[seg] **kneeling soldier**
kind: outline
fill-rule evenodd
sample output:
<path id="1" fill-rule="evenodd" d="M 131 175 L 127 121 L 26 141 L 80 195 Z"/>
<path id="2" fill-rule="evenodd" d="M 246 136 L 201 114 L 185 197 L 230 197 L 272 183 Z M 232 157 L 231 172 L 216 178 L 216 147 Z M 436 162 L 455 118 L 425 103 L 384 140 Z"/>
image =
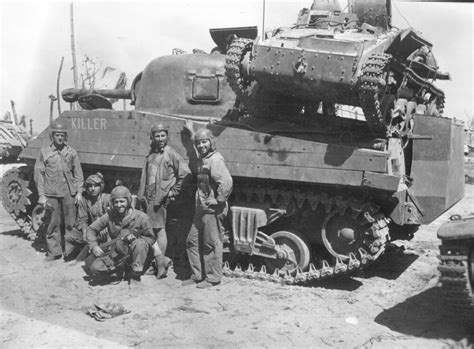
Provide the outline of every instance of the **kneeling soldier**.
<path id="1" fill-rule="evenodd" d="M 109 212 L 102 216 L 90 225 L 87 230 L 87 239 L 89 247 L 96 258 L 91 264 L 89 268 L 92 275 L 120 273 L 125 265 L 129 263 L 131 268 L 130 278 L 139 281 L 152 246 L 156 240 L 153 230 L 152 222 L 146 214 L 136 209 L 132 208 L 132 197 L 130 192 L 125 186 L 118 186 L 113 189 L 110 195 L 112 208 Z M 108 250 L 104 251 L 98 243 L 98 239 L 100 232 L 107 228 L 108 238 L 109 242 L 106 243 Z"/>

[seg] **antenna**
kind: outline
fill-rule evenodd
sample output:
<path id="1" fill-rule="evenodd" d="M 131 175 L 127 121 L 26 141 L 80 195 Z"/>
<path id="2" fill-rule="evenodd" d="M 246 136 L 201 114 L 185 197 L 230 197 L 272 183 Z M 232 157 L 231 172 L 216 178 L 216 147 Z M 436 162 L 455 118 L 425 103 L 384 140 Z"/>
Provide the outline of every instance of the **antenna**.
<path id="1" fill-rule="evenodd" d="M 262 23 L 262 34 L 261 36 L 262 40 L 265 40 L 265 4 L 266 6 L 265 0 L 263 0 L 263 6 Z"/>

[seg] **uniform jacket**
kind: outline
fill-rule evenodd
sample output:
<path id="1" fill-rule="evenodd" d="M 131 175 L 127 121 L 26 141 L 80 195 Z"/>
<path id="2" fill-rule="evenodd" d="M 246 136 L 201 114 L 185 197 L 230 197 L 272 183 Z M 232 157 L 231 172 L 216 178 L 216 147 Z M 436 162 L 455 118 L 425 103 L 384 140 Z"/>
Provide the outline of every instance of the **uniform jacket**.
<path id="1" fill-rule="evenodd" d="M 114 239 L 118 237 L 122 229 L 129 229 L 139 232 L 139 237 L 144 239 L 148 242 L 150 246 L 157 240 L 153 232 L 151 219 L 144 213 L 138 210 L 131 208 L 130 207 L 128 213 L 122 218 L 113 210 L 110 211 L 103 215 L 92 223 L 88 228 L 86 233 L 87 239 L 90 249 L 91 249 L 98 245 L 97 238 L 98 240 L 98 235 L 103 229 L 107 229 L 108 234 L 110 239 Z"/>
<path id="2" fill-rule="evenodd" d="M 110 207 L 110 194 L 101 193 L 94 204 L 89 200 L 87 195 L 85 196 L 78 202 L 77 209 L 76 227 L 81 231 L 89 226 L 89 225 L 109 211 Z"/>
<path id="3" fill-rule="evenodd" d="M 187 190 L 191 179 L 191 173 L 187 164 L 179 154 L 174 149 L 169 146 L 166 146 L 163 151 L 163 156 L 161 161 L 158 165 L 157 176 L 158 177 L 155 183 L 155 191 L 154 206 L 158 206 L 164 203 L 168 196 L 172 196 L 177 197 L 183 190 Z M 146 197 L 147 178 L 148 164 L 150 160 L 150 155 L 148 155 L 142 169 L 142 173 L 140 182 L 140 186 L 137 197 L 141 200 Z"/>
<path id="4" fill-rule="evenodd" d="M 78 191 L 82 192 L 84 178 L 77 152 L 72 147 L 65 145 L 60 152 L 55 148 L 54 143 L 41 149 L 35 164 L 35 181 L 37 185 L 38 193 L 41 196 L 63 197 L 69 191 L 70 196 L 74 196 Z"/>
<path id="5" fill-rule="evenodd" d="M 224 209 L 226 205 L 226 202 L 232 191 L 232 187 L 233 183 L 232 178 L 225 164 L 224 159 L 220 153 L 215 150 L 203 158 L 199 157 L 197 180 L 196 203 L 196 210 L 197 210 L 203 213 L 221 213 Z M 218 205 L 212 207 L 205 203 L 210 198 L 217 199 Z"/>

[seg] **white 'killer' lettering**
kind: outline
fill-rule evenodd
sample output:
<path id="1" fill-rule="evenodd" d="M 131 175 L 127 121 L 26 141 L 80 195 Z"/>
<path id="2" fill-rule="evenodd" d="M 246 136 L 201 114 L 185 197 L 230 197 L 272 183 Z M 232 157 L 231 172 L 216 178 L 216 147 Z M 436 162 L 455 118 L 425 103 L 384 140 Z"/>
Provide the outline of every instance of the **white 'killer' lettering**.
<path id="1" fill-rule="evenodd" d="M 107 120 L 104 118 L 71 118 L 71 126 L 73 130 L 107 130 Z"/>

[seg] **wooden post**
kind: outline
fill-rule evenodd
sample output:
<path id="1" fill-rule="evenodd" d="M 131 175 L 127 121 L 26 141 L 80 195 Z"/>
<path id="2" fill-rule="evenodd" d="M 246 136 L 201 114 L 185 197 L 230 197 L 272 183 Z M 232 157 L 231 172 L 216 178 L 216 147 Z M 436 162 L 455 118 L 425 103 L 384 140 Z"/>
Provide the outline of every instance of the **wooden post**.
<path id="1" fill-rule="evenodd" d="M 70 17 L 71 37 L 71 52 L 72 56 L 73 70 L 74 86 L 77 90 L 78 86 L 77 64 L 76 62 L 75 43 L 74 29 L 73 8 L 73 2 L 71 2 L 70 7 Z M 75 103 L 71 103 L 71 110 L 75 110 Z"/>
<path id="2" fill-rule="evenodd" d="M 29 120 L 30 128 L 30 136 L 33 136 L 33 120 L 31 119 Z"/>
<path id="3" fill-rule="evenodd" d="M 51 124 L 54 118 L 53 119 L 53 114 L 54 102 L 57 98 L 53 95 L 51 95 L 53 94 L 49 95 L 50 101 L 50 115 L 49 120 L 50 124 Z"/>
<path id="4" fill-rule="evenodd" d="M 63 58 L 62 56 L 59 69 L 57 79 L 57 87 L 58 105 L 58 116 L 62 115 L 61 114 L 60 96 L 60 77 L 63 65 L 64 60 L 64 56 Z"/>
<path id="5" fill-rule="evenodd" d="M 15 106 L 15 103 L 12 99 L 11 101 L 11 107 L 13 116 L 13 120 L 15 125 L 18 125 L 18 119 Z"/>

